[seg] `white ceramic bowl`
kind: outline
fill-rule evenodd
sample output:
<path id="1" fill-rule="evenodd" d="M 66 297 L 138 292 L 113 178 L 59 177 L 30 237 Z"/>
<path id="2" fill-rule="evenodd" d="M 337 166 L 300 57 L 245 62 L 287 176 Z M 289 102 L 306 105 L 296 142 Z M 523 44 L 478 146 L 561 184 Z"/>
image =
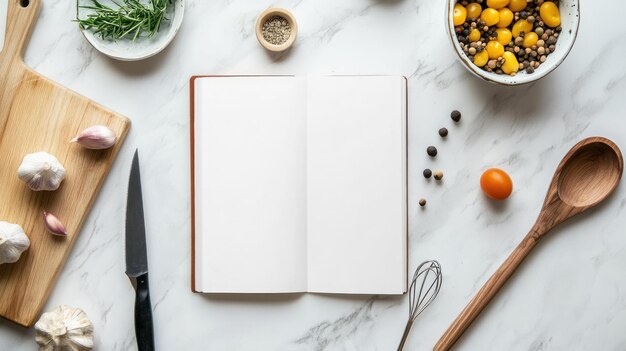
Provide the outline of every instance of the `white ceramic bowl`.
<path id="1" fill-rule="evenodd" d="M 138 39 L 134 42 L 128 39 L 114 41 L 103 39 L 88 30 L 82 31 L 86 39 L 95 49 L 112 58 L 123 61 L 136 61 L 145 59 L 153 56 L 162 51 L 173 40 L 181 25 L 184 17 L 184 0 L 174 0 L 173 4 L 169 6 L 166 16 L 169 20 L 163 22 L 159 31 L 154 37 L 150 38 L 145 37 Z M 84 18 L 86 13 L 90 10 L 83 9 L 79 9 L 79 17 Z M 91 0 L 79 0 L 80 4 L 89 4 Z M 105 0 L 101 3 L 110 4 L 111 0 Z"/>
<path id="2" fill-rule="evenodd" d="M 488 72 L 474 65 L 465 54 L 460 46 L 455 30 L 453 22 L 453 11 L 456 0 L 447 0 L 446 11 L 446 16 L 447 32 L 459 60 L 471 73 L 489 82 L 505 85 L 519 85 L 529 83 L 537 80 L 547 75 L 562 63 L 572 49 L 577 35 L 580 19 L 579 0 L 560 0 L 560 4 L 559 8 L 561 17 L 561 25 L 562 29 L 557 42 L 555 52 L 548 55 L 546 61 L 537 68 L 534 73 L 530 74 L 520 70 L 515 76 Z"/>

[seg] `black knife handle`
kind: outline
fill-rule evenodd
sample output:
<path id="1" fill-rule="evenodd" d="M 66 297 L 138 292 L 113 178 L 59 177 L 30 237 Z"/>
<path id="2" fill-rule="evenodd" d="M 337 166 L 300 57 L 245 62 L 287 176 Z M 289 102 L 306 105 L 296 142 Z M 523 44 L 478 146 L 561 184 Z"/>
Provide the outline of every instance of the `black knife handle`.
<path id="1" fill-rule="evenodd" d="M 152 309 L 149 292 L 148 272 L 136 277 L 136 289 L 135 312 L 135 326 L 136 338 L 139 351 L 155 351 L 154 342 L 153 322 L 152 313 Z"/>

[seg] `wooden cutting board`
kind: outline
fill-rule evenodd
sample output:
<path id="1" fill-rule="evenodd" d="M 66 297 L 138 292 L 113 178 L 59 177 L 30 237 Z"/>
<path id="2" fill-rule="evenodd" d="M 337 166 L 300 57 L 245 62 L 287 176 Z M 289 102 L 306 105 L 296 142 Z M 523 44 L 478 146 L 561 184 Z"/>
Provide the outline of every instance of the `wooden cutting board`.
<path id="1" fill-rule="evenodd" d="M 8 0 L 8 15 L 4 47 L 0 55 L 0 220 L 20 224 L 31 240 L 31 246 L 16 263 L 0 265 L 0 315 L 21 325 L 31 327 L 39 317 L 56 279 L 69 254 L 84 221 L 130 127 L 129 120 L 57 84 L 26 67 L 23 61 L 23 50 L 38 15 L 42 0 Z M 67 170 L 67 177 L 56 192 L 33 192 L 18 178 L 17 171 L 25 154 L 44 151 L 56 156 Z M 119 141 L 113 148 L 106 150 L 88 150 L 68 142 L 82 129 L 97 124 L 107 125 L 117 133 Z M 43 210 L 56 214 L 67 227 L 69 234 L 67 238 L 54 237 L 45 231 L 43 225 Z"/>

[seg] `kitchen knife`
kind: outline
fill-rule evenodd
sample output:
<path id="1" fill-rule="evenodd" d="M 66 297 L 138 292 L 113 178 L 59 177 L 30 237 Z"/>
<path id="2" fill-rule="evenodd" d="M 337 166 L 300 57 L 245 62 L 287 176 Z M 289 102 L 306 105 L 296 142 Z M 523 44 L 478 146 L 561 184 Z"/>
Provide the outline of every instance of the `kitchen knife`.
<path id="1" fill-rule="evenodd" d="M 126 273 L 136 290 L 135 309 L 135 333 L 139 351 L 155 351 L 154 344 L 152 309 L 149 292 L 148 269 L 144 216 L 138 154 L 137 149 L 133 159 L 129 181 L 126 215 Z"/>

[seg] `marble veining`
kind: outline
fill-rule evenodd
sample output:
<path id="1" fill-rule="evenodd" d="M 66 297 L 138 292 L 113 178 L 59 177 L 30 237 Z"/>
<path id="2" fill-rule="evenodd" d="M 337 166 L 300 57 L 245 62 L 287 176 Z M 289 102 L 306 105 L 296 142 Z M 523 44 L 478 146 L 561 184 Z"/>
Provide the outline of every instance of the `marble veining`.
<path id="1" fill-rule="evenodd" d="M 534 84 L 509 88 L 491 85 L 472 76 L 458 63 L 446 33 L 444 2 L 419 0 L 217 0 L 213 1 L 187 0 L 185 20 L 177 37 L 164 52 L 143 62 L 115 62 L 94 51 L 73 23 L 75 1 L 43 0 L 42 11 L 26 53 L 25 62 L 40 73 L 132 119 L 132 130 L 97 200 L 45 309 L 64 303 L 83 308 L 94 322 L 98 350 L 116 351 L 136 350 L 133 325 L 134 292 L 124 273 L 124 225 L 126 186 L 134 148 L 140 148 L 145 208 L 157 349 L 162 350 L 297 350 L 395 350 L 408 315 L 408 297 L 303 295 L 273 296 L 204 296 L 190 293 L 189 121 L 188 80 L 192 74 L 400 74 L 409 77 L 409 242 L 411 271 L 425 259 L 436 259 L 443 265 L 443 286 L 435 303 L 416 320 L 406 350 L 429 350 L 458 313 L 519 242 L 537 216 L 552 174 L 561 158 L 577 140 L 598 134 L 612 139 L 626 151 L 626 123 L 622 101 L 626 98 L 626 46 L 621 44 L 626 32 L 619 20 L 606 21 L 606 11 L 626 13 L 626 2 L 616 0 L 583 2 L 578 40 L 569 56 L 557 70 Z M 545 238 L 459 343 L 458 350 L 626 350 L 626 234 L 626 186 L 621 186 L 605 204 L 562 225 Z M 279 55 L 266 53 L 257 42 L 253 30 L 256 15 L 269 6 L 285 6 L 296 15 L 300 33 L 293 50 Z M 484 168 L 495 166 L 505 168 L 516 182 L 513 196 L 506 203 L 493 203 L 483 197 L 477 182 Z M 1 320 L 0 325 L 0 350 L 23 351 L 35 349 L 34 332 Z M 444 170 L 443 183 L 425 180 L 420 173 L 425 167 Z M 453 108 L 463 112 L 462 122 L 454 125 L 448 115 Z M 429 144 L 438 146 L 439 156 L 431 161 L 424 151 Z M 436 131 L 445 125 L 451 133 L 442 141 Z M 416 204 L 420 197 L 429 199 L 424 210 Z"/>

